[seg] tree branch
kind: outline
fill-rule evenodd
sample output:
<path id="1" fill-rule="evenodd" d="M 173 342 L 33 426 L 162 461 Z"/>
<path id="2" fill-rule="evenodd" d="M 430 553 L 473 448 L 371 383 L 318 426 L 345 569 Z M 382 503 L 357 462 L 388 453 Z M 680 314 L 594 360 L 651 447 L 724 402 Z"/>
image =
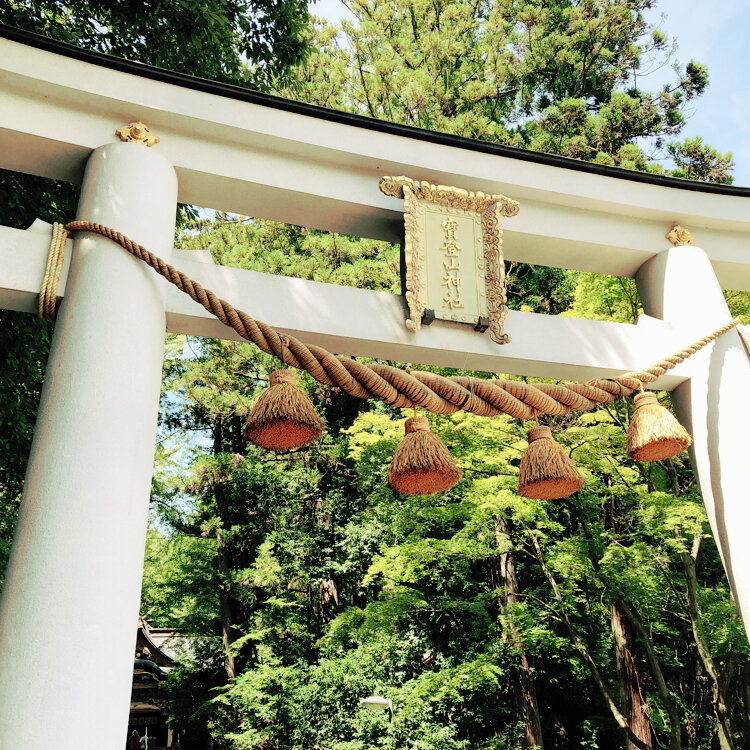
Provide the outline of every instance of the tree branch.
<path id="1" fill-rule="evenodd" d="M 564 623 L 574 645 L 587 665 L 596 684 L 604 700 L 617 724 L 625 733 L 630 743 L 634 745 L 641 750 L 653 750 L 643 742 L 632 732 L 626 719 L 620 711 L 612 698 L 601 674 L 597 666 L 567 613 L 563 598 L 556 580 L 547 566 L 540 546 L 537 539 L 523 522 L 519 522 L 527 532 L 535 551 L 537 560 L 551 587 L 560 607 L 560 612 Z"/>

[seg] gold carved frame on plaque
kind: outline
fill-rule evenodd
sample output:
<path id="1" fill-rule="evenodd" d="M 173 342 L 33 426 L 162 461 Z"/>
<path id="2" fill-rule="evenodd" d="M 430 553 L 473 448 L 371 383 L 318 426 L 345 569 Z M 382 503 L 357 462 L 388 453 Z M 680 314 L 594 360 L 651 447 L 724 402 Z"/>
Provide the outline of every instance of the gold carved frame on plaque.
<path id="1" fill-rule="evenodd" d="M 405 223 L 405 275 L 406 295 L 410 316 L 406 323 L 407 329 L 412 332 L 419 330 L 426 307 L 420 265 L 424 268 L 424 233 L 420 228 L 420 212 L 424 214 L 422 200 L 445 209 L 446 216 L 455 213 L 478 215 L 481 225 L 483 244 L 484 279 L 490 339 L 499 344 L 510 342 L 510 336 L 503 332 L 503 324 L 507 315 L 504 260 L 502 250 L 501 217 L 514 217 L 519 211 L 519 203 L 502 195 L 488 195 L 481 192 L 472 192 L 449 186 L 436 185 L 402 176 L 396 177 L 383 176 L 378 186 L 384 194 L 404 200 Z"/>

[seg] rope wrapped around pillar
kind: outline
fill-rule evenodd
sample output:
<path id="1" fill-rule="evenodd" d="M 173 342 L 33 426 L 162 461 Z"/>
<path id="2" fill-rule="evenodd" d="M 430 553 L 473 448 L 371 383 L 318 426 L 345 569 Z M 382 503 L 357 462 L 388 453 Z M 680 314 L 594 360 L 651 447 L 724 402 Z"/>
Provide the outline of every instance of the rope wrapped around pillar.
<path id="1" fill-rule="evenodd" d="M 108 238 L 145 263 L 243 338 L 284 362 L 287 366 L 307 371 L 315 380 L 325 385 L 338 387 L 352 396 L 365 399 L 376 398 L 393 407 L 402 408 L 420 407 L 435 414 L 450 414 L 461 410 L 480 416 L 506 414 L 522 420 L 531 419 L 540 414 L 559 416 L 575 411 L 587 411 L 642 389 L 738 324 L 738 319 L 732 320 L 712 333 L 648 368 L 607 379 L 598 379 L 583 383 L 550 384 L 544 383 L 533 384 L 507 380 L 488 380 L 465 376 L 446 377 L 433 373 L 393 367 L 381 364 L 364 364 L 348 358 L 337 356 L 318 346 L 305 344 L 297 338 L 279 332 L 235 307 L 143 247 L 111 228 L 88 221 L 75 221 L 66 225 L 66 230 L 92 232 Z"/>

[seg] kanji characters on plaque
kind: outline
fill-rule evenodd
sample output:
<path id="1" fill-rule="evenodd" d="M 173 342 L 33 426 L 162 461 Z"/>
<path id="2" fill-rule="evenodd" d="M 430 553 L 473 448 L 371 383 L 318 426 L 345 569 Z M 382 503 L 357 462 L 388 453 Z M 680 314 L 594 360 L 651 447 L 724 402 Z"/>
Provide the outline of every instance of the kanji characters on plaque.
<path id="1" fill-rule="evenodd" d="M 443 298 L 444 305 L 451 310 L 463 308 L 464 306 L 461 300 L 461 288 L 462 280 L 460 275 L 461 264 L 458 259 L 461 248 L 456 241 L 456 231 L 458 224 L 455 219 L 448 217 L 441 222 L 444 232 L 445 240 L 441 250 L 445 253 L 446 259 L 443 263 L 444 273 L 442 286 L 446 288 L 446 294 Z"/>

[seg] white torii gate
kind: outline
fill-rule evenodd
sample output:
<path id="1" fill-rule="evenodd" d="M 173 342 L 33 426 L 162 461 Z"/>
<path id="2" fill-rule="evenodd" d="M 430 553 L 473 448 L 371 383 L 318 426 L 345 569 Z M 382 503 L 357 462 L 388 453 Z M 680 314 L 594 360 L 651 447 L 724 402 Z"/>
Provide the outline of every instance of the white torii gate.
<path id="1" fill-rule="evenodd" d="M 339 353 L 471 369 L 579 380 L 606 377 L 649 365 L 730 320 L 721 288 L 750 291 L 750 189 L 684 182 L 529 153 L 324 110 L 86 52 L 0 26 L 0 167 L 82 183 L 77 218 L 109 225 L 157 253 L 224 298 L 279 329 Z M 55 329 L 13 549 L 0 608 L 0 748 L 112 749 L 122 747 L 127 721 L 165 330 L 232 339 L 237 336 L 108 240 L 84 234 L 69 247 L 57 295 L 63 299 Z M 392 173 L 519 199 L 521 214 L 506 222 L 504 251 L 510 260 L 635 277 L 646 314 L 635 326 L 511 312 L 505 323 L 513 342 L 503 347 L 468 329 L 439 322 L 412 335 L 404 329 L 405 305 L 398 296 L 213 266 L 172 248 L 176 200 L 363 237 L 398 240 L 402 232 L 401 203 L 378 192 L 378 179 Z M 695 438 L 691 458 L 732 589 L 747 625 L 750 614 L 750 519 L 745 430 L 750 418 L 750 364 L 738 333 L 733 330 L 653 385 L 671 391 L 679 416 Z M 0 307 L 33 312 L 41 283 L 50 236 L 49 226 L 37 223 L 25 232 L 0 226 Z M 133 120 L 144 120 L 162 139 L 156 148 L 115 141 L 114 130 Z M 669 247 L 663 236 L 675 221 L 688 226 L 703 247 Z M 84 655 L 71 646 L 73 633 L 90 648 Z"/>

